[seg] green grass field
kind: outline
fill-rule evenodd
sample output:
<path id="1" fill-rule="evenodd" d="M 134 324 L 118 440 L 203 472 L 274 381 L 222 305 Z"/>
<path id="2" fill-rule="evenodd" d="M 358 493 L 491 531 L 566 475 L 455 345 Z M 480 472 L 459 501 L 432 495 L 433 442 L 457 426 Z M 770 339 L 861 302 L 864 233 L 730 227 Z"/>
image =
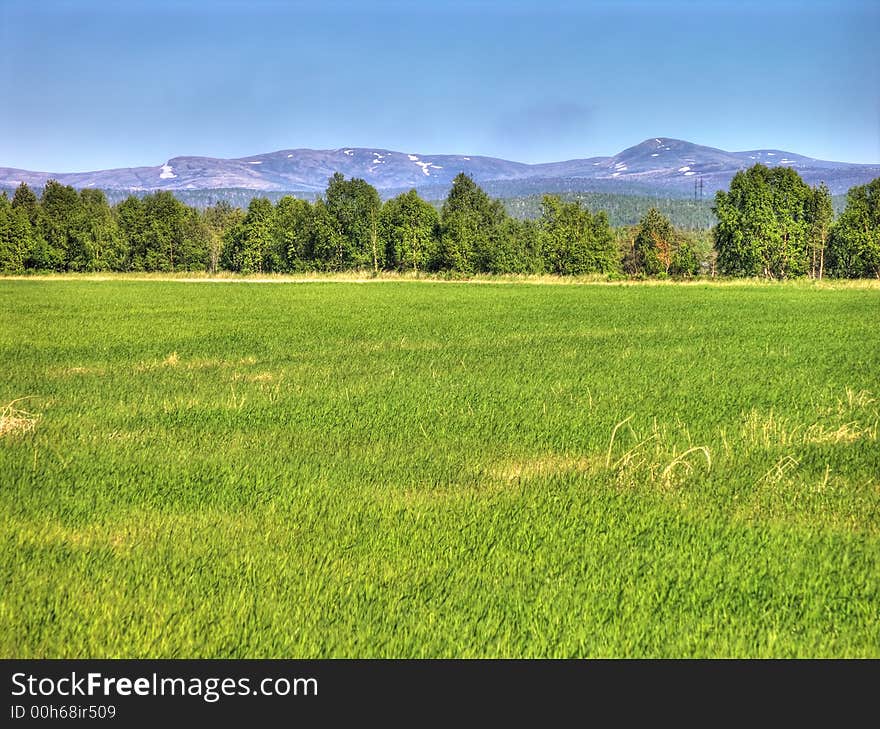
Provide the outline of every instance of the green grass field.
<path id="1" fill-rule="evenodd" d="M 475 285 L 408 282 L 269 284 L 36 280 L 0 280 L 0 403 L 3 419 L 0 453 L 0 653 L 1 657 L 880 656 L 880 287 L 781 285 Z"/>

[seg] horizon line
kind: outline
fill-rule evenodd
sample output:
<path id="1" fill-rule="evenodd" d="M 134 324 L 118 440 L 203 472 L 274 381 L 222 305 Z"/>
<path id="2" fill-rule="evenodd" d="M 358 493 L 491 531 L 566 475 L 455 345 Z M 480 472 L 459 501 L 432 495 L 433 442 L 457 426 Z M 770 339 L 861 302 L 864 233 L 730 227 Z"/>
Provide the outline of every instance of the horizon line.
<path id="1" fill-rule="evenodd" d="M 678 142 L 732 154 L 739 154 L 762 151 L 793 154 L 819 162 L 833 162 L 843 164 L 869 166 L 880 166 L 880 160 L 867 162 L 852 162 L 814 157 L 798 152 L 772 147 L 758 147 L 740 150 L 729 150 L 674 137 L 648 137 L 637 143 L 624 148 L 613 154 L 587 156 L 537 162 L 525 162 L 505 157 L 496 157 L 481 153 L 441 152 L 418 153 L 419 155 L 431 157 L 461 157 L 500 160 L 528 166 L 536 166 L 586 160 L 609 159 L 625 151 L 654 140 L 670 142 Z M 182 154 L 169 157 L 161 164 L 144 164 L 73 170 L 37 170 L 32 168 L 0 164 L 0 168 L 34 173 L 55 174 L 82 174 L 105 171 L 160 167 L 175 159 L 188 158 L 234 161 L 287 152 L 305 151 L 318 152 L 342 152 L 346 150 L 362 150 L 392 152 L 400 154 L 417 154 L 384 147 L 378 147 L 350 145 L 335 147 L 285 147 L 271 151 L 232 157 L 215 156 L 203 154 Z"/>

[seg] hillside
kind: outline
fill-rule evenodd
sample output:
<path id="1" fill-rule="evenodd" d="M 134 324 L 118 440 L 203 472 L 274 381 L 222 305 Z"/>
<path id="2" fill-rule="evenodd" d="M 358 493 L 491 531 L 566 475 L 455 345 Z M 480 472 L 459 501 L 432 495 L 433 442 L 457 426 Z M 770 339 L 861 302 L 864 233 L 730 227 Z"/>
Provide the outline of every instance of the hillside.
<path id="1" fill-rule="evenodd" d="M 260 193 L 275 192 L 320 193 L 334 172 L 363 179 L 387 194 L 416 187 L 425 198 L 442 198 L 457 173 L 466 173 L 497 197 L 512 197 L 547 192 L 610 192 L 690 198 L 701 181 L 704 196 L 727 187 L 735 172 L 760 162 L 769 166 L 791 166 L 812 186 L 824 181 L 835 195 L 880 176 L 880 164 L 865 165 L 819 160 L 780 150 L 753 150 L 735 153 L 670 138 L 654 137 L 609 157 L 597 157 L 539 164 L 530 164 L 477 155 L 420 154 L 368 148 L 341 148 L 333 150 L 288 149 L 236 159 L 189 156 L 174 157 L 159 165 L 84 172 L 38 172 L 0 166 L 0 187 L 15 187 L 22 181 L 33 187 L 43 186 L 48 178 L 78 188 L 95 187 L 107 190 L 138 191 L 170 190 L 177 191 L 243 189 Z"/>

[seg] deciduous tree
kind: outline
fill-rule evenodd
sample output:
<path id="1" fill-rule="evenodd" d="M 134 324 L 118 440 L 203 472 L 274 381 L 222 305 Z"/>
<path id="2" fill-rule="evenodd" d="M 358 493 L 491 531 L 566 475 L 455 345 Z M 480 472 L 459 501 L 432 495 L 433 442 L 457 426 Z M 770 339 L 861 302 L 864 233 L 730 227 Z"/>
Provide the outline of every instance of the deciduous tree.
<path id="1" fill-rule="evenodd" d="M 771 168 L 758 164 L 747 170 L 739 172 L 733 178 L 729 191 L 716 192 L 714 211 L 719 221 L 714 230 L 718 266 L 723 274 L 737 276 L 791 277 L 806 274 L 810 269 L 810 233 L 814 223 L 812 219 L 814 192 L 793 169 L 785 167 Z"/>
<path id="2" fill-rule="evenodd" d="M 854 187 L 848 192 L 846 207 L 834 226 L 829 248 L 830 267 L 836 275 L 844 277 L 861 277 L 880 278 L 880 177 L 865 185 Z"/>
<path id="3" fill-rule="evenodd" d="M 564 202 L 558 195 L 545 195 L 542 202 L 542 213 L 540 228 L 543 241 L 542 248 L 547 258 L 548 270 L 559 275 L 576 275 L 594 273 L 611 273 L 618 269 L 618 254 L 613 234 L 604 213 L 592 214 L 578 202 Z"/>
<path id="4" fill-rule="evenodd" d="M 362 179 L 356 178 L 345 180 L 344 176 L 337 172 L 330 178 L 326 192 L 325 201 L 327 210 L 335 221 L 339 235 L 339 242 L 337 269 L 372 267 L 378 269 L 378 244 L 377 231 L 378 217 L 381 207 L 381 200 L 375 188 Z"/>
<path id="5" fill-rule="evenodd" d="M 411 190 L 386 202 L 382 208 L 379 229 L 385 242 L 385 252 L 382 257 L 389 267 L 404 270 L 408 269 L 417 273 L 426 269 L 431 261 L 435 259 L 439 221 L 436 209 L 421 199 L 415 190 Z"/>
<path id="6" fill-rule="evenodd" d="M 243 273 L 263 273 L 277 270 L 279 262 L 275 246 L 274 227 L 274 207 L 267 198 L 253 198 L 242 221 L 231 230 L 228 236 L 225 251 L 224 264 L 231 270 Z"/>

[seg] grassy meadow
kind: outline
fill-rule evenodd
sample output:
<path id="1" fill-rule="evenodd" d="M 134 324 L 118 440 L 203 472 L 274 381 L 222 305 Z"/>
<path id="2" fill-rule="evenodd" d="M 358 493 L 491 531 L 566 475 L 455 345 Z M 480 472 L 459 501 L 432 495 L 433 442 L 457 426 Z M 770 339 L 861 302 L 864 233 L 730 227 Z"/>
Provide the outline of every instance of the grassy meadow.
<path id="1" fill-rule="evenodd" d="M 837 284 L 535 285 L 519 282 L 479 285 L 395 281 L 286 284 L 35 278 L 0 282 L 0 657 L 283 657 L 880 656 L 880 287 Z"/>

